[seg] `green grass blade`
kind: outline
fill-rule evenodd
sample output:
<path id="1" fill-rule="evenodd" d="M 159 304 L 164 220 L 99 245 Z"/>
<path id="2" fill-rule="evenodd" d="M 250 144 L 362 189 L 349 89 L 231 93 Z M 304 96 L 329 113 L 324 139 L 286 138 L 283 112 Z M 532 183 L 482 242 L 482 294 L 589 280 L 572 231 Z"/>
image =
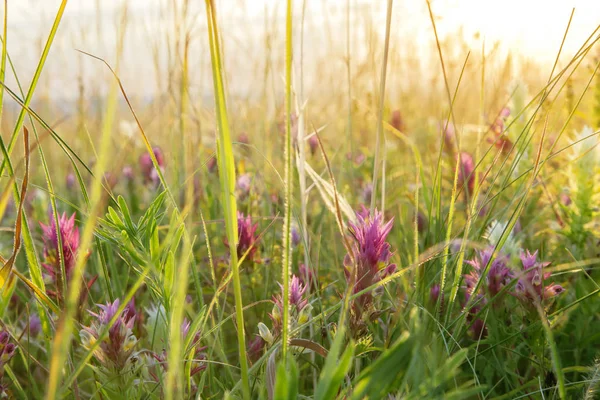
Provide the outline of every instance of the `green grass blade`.
<path id="1" fill-rule="evenodd" d="M 242 293 L 237 253 L 238 232 L 237 221 L 237 210 L 235 194 L 235 167 L 231 137 L 227 113 L 226 100 L 223 79 L 224 74 L 222 65 L 218 24 L 214 0 L 205 0 L 207 15 L 207 22 L 212 65 L 215 105 L 218 125 L 217 152 L 217 159 L 222 196 L 224 207 L 226 231 L 229 244 L 230 264 L 233 276 L 236 318 L 238 337 L 239 360 L 241 371 L 243 395 L 245 399 L 250 399 L 250 389 L 246 351 Z"/>
<path id="2" fill-rule="evenodd" d="M 25 97 L 24 102 L 25 106 L 29 107 L 42 72 L 44 66 L 62 18 L 65 8 L 67 4 L 67 0 L 62 0 L 56 15 L 51 29 L 43 50 L 26 97 Z M 14 147 L 18 135 L 23 125 L 26 113 L 26 109 L 24 107 L 20 112 L 10 140 L 8 145 L 7 152 L 10 156 Z M 5 161 L 4 159 L 0 167 L 0 176 L 4 171 L 5 165 Z"/>

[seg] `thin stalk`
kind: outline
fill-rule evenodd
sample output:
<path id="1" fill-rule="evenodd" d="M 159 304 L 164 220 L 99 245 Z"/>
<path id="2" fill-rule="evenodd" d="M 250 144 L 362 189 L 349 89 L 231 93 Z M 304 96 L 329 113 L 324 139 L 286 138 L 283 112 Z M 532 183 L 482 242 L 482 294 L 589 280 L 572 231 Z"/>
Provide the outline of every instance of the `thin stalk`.
<path id="1" fill-rule="evenodd" d="M 352 95 L 351 62 L 351 56 L 350 49 L 351 45 L 350 36 L 350 24 L 351 8 L 350 6 L 351 0 L 347 0 L 346 9 L 346 56 L 347 88 L 348 92 L 347 97 L 347 131 L 348 151 L 351 159 L 347 160 L 349 178 L 348 183 L 352 182 L 354 175 L 354 169 L 352 165 L 353 161 L 353 155 L 354 153 L 352 137 Z"/>
<path id="2" fill-rule="evenodd" d="M 4 0 L 4 13 L 3 28 L 2 39 L 3 47 L 1 55 L 0 74 L 0 81 L 5 82 L 6 67 L 7 53 L 7 47 L 6 43 L 7 39 L 7 28 L 8 0 Z M 0 124 L 2 120 L 3 105 L 4 91 L 4 85 L 0 89 Z"/>
<path id="3" fill-rule="evenodd" d="M 374 161 L 373 172 L 371 204 L 371 214 L 374 211 L 376 203 L 377 184 L 380 160 L 381 143 L 383 134 L 383 115 L 387 69 L 387 64 L 389 49 L 389 39 L 390 35 L 391 19 L 393 0 L 388 0 L 387 7 L 386 28 L 383 63 L 382 63 L 380 80 L 379 97 L 378 116 L 377 127 L 376 144 Z"/>
<path id="4" fill-rule="evenodd" d="M 306 130 L 304 100 L 304 34 L 305 21 L 306 0 L 302 0 L 302 7 L 300 45 L 300 85 L 296 102 L 299 115 L 298 122 L 298 151 L 297 164 L 299 180 L 299 187 L 301 206 L 301 227 L 303 242 L 304 263 L 306 272 L 305 281 L 310 282 L 309 278 L 310 258 L 309 252 L 307 208 L 308 196 L 306 192 L 306 175 L 304 165 L 306 158 Z M 317 373 L 313 370 L 312 378 L 313 382 L 313 387 L 317 387 L 318 379 Z M 310 324 L 309 329 L 310 338 L 314 336 L 314 326 Z M 314 352 L 310 352 L 311 363 L 315 363 L 316 358 Z M 311 286 L 309 282 L 308 291 L 310 292 Z"/>
<path id="5" fill-rule="evenodd" d="M 291 215 L 293 187 L 292 167 L 292 143 L 291 120 L 291 109 L 292 97 L 291 93 L 292 63 L 292 0 L 287 0 L 286 29 L 286 53 L 285 58 L 286 94 L 285 98 L 286 118 L 285 161 L 284 186 L 285 195 L 284 228 L 283 234 L 284 242 L 282 260 L 283 307 L 282 318 L 282 357 L 285 363 L 288 351 L 289 343 L 289 285 L 292 253 L 291 232 Z"/>

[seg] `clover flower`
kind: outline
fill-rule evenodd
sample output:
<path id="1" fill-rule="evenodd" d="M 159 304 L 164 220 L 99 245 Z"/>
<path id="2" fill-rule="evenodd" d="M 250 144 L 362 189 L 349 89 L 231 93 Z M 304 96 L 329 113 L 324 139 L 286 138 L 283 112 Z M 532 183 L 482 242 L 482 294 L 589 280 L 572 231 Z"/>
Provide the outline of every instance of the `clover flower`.
<path id="1" fill-rule="evenodd" d="M 83 347 L 90 349 L 95 342 L 101 340 L 100 345 L 95 348 L 93 352 L 94 356 L 101 365 L 109 371 L 118 372 L 122 371 L 128 366 L 133 366 L 138 361 L 134 356 L 134 348 L 137 343 L 137 339 L 132 331 L 135 320 L 135 316 L 125 310 L 121 313 L 117 314 L 120 304 L 120 300 L 116 299 L 113 303 L 108 303 L 105 305 L 97 305 L 100 309 L 99 313 L 89 312 L 95 319 L 89 327 L 85 327 L 80 331 Z M 100 335 L 108 328 L 108 336 L 100 339 Z M 117 317 L 114 323 L 110 325 L 110 321 L 117 315 Z"/>
<path id="2" fill-rule="evenodd" d="M 316 134 L 313 134 L 307 139 L 311 153 L 311 155 L 314 155 L 319 147 L 319 142 L 318 138 Z"/>
<path id="3" fill-rule="evenodd" d="M 361 200 L 366 204 L 370 204 L 373 193 L 373 184 L 370 182 L 364 185 L 362 189 L 361 196 Z"/>
<path id="4" fill-rule="evenodd" d="M 260 335 L 256 335 L 253 339 L 250 340 L 247 346 L 247 352 L 249 360 L 253 363 L 257 361 L 262 356 L 264 349 L 265 341 Z"/>
<path id="5" fill-rule="evenodd" d="M 465 302 L 468 303 L 473 298 L 472 304 L 467 312 L 467 320 L 470 324 L 470 333 L 474 339 L 484 338 L 487 334 L 487 328 L 483 320 L 477 317 L 477 315 L 485 304 L 493 299 L 510 282 L 513 277 L 513 272 L 508 266 L 509 259 L 505 254 L 500 253 L 492 260 L 494 250 L 493 246 L 478 252 L 475 259 L 464 261 L 473 268 L 471 272 L 463 276 L 465 285 L 462 287 L 465 297 Z M 481 290 L 476 292 L 475 291 L 478 281 L 482 281 Z M 487 273 L 484 274 L 486 267 L 488 268 Z"/>
<path id="6" fill-rule="evenodd" d="M 564 292 L 564 288 L 560 285 L 552 283 L 545 286 L 544 282 L 551 276 L 551 272 L 544 272 L 543 269 L 548 266 L 551 262 L 539 262 L 537 259 L 537 251 L 531 254 L 528 249 L 520 254 L 522 266 L 522 270 L 519 275 L 519 279 L 515 287 L 514 295 L 524 303 L 539 303 L 552 298 Z"/>
<path id="7" fill-rule="evenodd" d="M 484 282 L 485 291 L 492 299 L 501 291 L 503 287 L 509 283 L 513 276 L 512 270 L 508 267 L 508 257 L 503 254 L 498 254 L 496 258 L 492 260 L 488 270 L 483 278 Z M 464 276 L 467 292 L 469 296 L 473 293 L 474 288 L 479 280 L 482 279 L 482 275 L 486 267 L 490 262 L 494 249 L 490 247 L 482 251 L 479 251 L 477 255 L 474 259 L 465 262 L 474 268 L 472 272 Z"/>
<path id="8" fill-rule="evenodd" d="M 252 178 L 250 174 L 246 173 L 239 176 L 237 179 L 235 187 L 237 192 L 240 200 L 247 198 L 250 192 L 252 182 Z"/>
<path id="9" fill-rule="evenodd" d="M 472 193 L 474 189 L 475 181 L 475 173 L 474 175 L 475 166 L 473 158 L 469 153 L 465 152 L 460 152 L 460 158 L 458 168 L 458 180 L 459 186 L 465 187 L 466 185 L 466 190 L 468 190 L 468 193 Z"/>
<path id="10" fill-rule="evenodd" d="M 72 173 L 68 173 L 66 177 L 66 188 L 69 190 L 73 190 L 74 188 L 76 183 L 76 179 L 75 175 L 71 172 Z"/>
<path id="11" fill-rule="evenodd" d="M 405 124 L 404 119 L 400 110 L 394 110 L 392 114 L 390 121 L 390 125 L 400 132 L 405 133 L 406 128 Z"/>
<path id="12" fill-rule="evenodd" d="M 239 259 L 248 252 L 246 259 L 253 260 L 257 249 L 258 236 L 256 232 L 259 224 L 253 224 L 250 216 L 244 216 L 244 214 L 238 211 L 238 216 L 237 220 L 238 224 L 238 233 L 237 254 Z M 224 243 L 228 248 L 229 244 L 227 238 L 224 238 Z"/>
<path id="13" fill-rule="evenodd" d="M 300 263 L 298 268 L 299 272 L 298 277 L 301 283 L 307 287 L 312 287 L 316 286 L 317 282 L 316 279 L 315 274 L 312 268 L 309 267 L 302 263 Z"/>
<path id="14" fill-rule="evenodd" d="M 291 238 L 292 246 L 295 248 L 301 243 L 302 239 L 300 231 L 297 225 L 293 224 L 292 226 L 291 233 Z"/>
<path id="15" fill-rule="evenodd" d="M 206 165 L 207 165 L 207 168 L 210 173 L 214 173 L 217 172 L 218 167 L 217 160 L 216 156 L 212 156 L 208 161 Z"/>
<path id="16" fill-rule="evenodd" d="M 145 153 L 140 156 L 139 163 L 144 183 L 151 183 L 155 185 L 159 184 L 159 177 L 158 172 L 154 166 L 151 155 L 149 153 Z M 158 165 L 162 172 L 164 172 L 165 160 L 162 151 L 159 147 L 153 147 L 153 153 L 156 159 Z"/>
<path id="17" fill-rule="evenodd" d="M 30 337 L 36 337 L 42 330 L 41 320 L 37 314 L 31 314 L 25 326 L 25 330 Z"/>
<path id="18" fill-rule="evenodd" d="M 122 174 L 126 180 L 128 182 L 132 182 L 134 178 L 134 174 L 133 169 L 130 165 L 125 165 L 122 170 Z"/>
<path id="19" fill-rule="evenodd" d="M 302 282 L 300 278 L 295 275 L 292 275 L 289 290 L 289 301 L 291 314 L 292 324 L 304 324 L 308 319 L 308 315 L 311 311 L 311 307 L 304 295 L 305 295 L 307 288 Z M 283 295 L 281 293 L 273 297 L 274 306 L 272 311 L 269 315 L 273 326 L 273 334 L 269 331 L 268 335 L 261 331 L 261 337 L 263 337 L 268 343 L 267 336 L 275 337 L 281 332 L 282 326 L 283 304 Z M 283 285 L 280 284 L 281 291 L 283 292 Z M 259 323 L 259 332 L 261 327 Z"/>
<path id="20" fill-rule="evenodd" d="M 430 291 L 429 299 L 431 304 L 436 304 L 439 298 L 440 294 L 440 286 L 439 284 L 435 284 L 431 286 Z"/>

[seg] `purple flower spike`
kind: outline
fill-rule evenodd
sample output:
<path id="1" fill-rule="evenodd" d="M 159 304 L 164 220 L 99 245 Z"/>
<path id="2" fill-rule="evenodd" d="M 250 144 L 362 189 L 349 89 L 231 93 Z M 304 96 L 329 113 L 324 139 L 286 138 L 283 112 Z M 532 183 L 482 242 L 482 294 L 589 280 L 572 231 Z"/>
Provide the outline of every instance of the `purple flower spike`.
<path id="1" fill-rule="evenodd" d="M 28 324 L 29 335 L 32 337 L 36 337 L 41 331 L 42 330 L 41 321 L 38 315 L 36 314 L 32 314 L 29 319 Z"/>
<path id="2" fill-rule="evenodd" d="M 292 275 L 292 278 L 290 282 L 289 299 L 290 308 L 293 315 L 298 319 L 302 315 L 302 311 L 306 309 L 309 310 L 308 305 L 308 301 L 304 296 L 306 292 L 307 288 L 296 275 Z M 273 296 L 273 301 L 274 305 L 272 313 L 268 314 L 272 321 L 274 334 L 278 334 L 281 329 L 283 310 L 283 285 L 279 284 L 282 292 L 277 295 Z"/>
<path id="3" fill-rule="evenodd" d="M 504 254 L 499 254 L 491 263 L 487 273 L 484 278 L 485 287 L 491 299 L 501 291 L 503 287 L 509 283 L 513 276 L 511 269 L 507 265 L 508 259 Z M 475 269 L 470 274 L 464 276 L 468 296 L 470 296 L 475 286 L 481 277 L 492 256 L 493 248 L 489 248 L 479 252 L 477 257 L 472 260 L 465 261 L 470 265 Z"/>
<path id="4" fill-rule="evenodd" d="M 319 141 L 316 134 L 311 136 L 310 136 L 308 140 L 309 147 L 312 155 L 314 155 L 319 147 Z"/>
<path id="5" fill-rule="evenodd" d="M 182 338 L 186 338 L 189 332 L 191 326 L 191 322 L 189 319 L 185 318 L 184 319 L 181 325 L 181 334 Z"/>
<path id="6" fill-rule="evenodd" d="M 239 176 L 236 182 L 235 186 L 241 200 L 245 199 L 249 194 L 250 192 L 252 182 L 252 178 L 250 174 L 246 173 Z"/>
<path id="7" fill-rule="evenodd" d="M 301 235 L 297 226 L 292 226 L 291 235 L 292 246 L 295 247 L 296 247 L 301 243 L 302 239 Z"/>
<path id="8" fill-rule="evenodd" d="M 373 285 L 386 276 L 394 272 L 396 268 L 395 264 L 390 264 L 391 253 L 389 244 L 386 240 L 388 235 L 392 228 L 393 219 L 386 223 L 383 219 L 383 213 L 376 211 L 372 214 L 363 206 L 361 211 L 357 212 L 357 223 L 348 223 L 353 242 L 350 254 L 346 254 L 344 263 L 346 278 L 349 284 L 354 284 L 353 293 L 357 293 Z M 365 293 L 357 299 L 357 304 L 360 308 L 364 308 L 372 302 L 372 293 Z"/>
<path id="9" fill-rule="evenodd" d="M 304 295 L 306 291 L 306 287 L 302 284 L 300 279 L 295 275 L 293 275 L 290 285 L 290 304 L 296 308 L 299 313 L 308 303 L 308 300 L 304 299 Z"/>
<path id="10" fill-rule="evenodd" d="M 145 183 L 150 183 L 157 184 L 159 175 L 154 166 L 151 155 L 149 153 L 145 153 L 140 156 L 139 162 L 144 182 Z M 165 163 L 164 157 L 162 151 L 159 147 L 154 147 L 153 152 L 156 159 L 158 165 L 162 172 L 164 171 Z"/>
<path id="11" fill-rule="evenodd" d="M 131 166 L 127 165 L 128 166 L 123 167 L 122 172 L 123 175 L 128 182 L 129 182 L 133 181 L 134 177 L 133 169 Z"/>
<path id="12" fill-rule="evenodd" d="M 474 175 L 475 166 L 473 158 L 470 154 L 466 152 L 462 152 L 460 155 L 460 161 L 458 167 L 458 178 L 459 186 L 465 186 L 469 193 L 473 193 L 475 182 L 475 173 Z"/>
<path id="13" fill-rule="evenodd" d="M 247 346 L 248 350 L 248 357 L 252 363 L 256 362 L 262 355 L 264 351 L 265 343 L 264 338 L 263 340 L 261 336 L 257 335 L 251 340 L 250 340 Z"/>
<path id="14" fill-rule="evenodd" d="M 3 371 L 5 365 L 14 355 L 16 351 L 16 345 L 10 342 L 10 335 L 4 330 L 0 332 L 0 371 Z"/>
<path id="15" fill-rule="evenodd" d="M 572 203 L 571 197 L 566 193 L 561 193 L 560 196 L 560 203 L 567 207 L 571 205 Z"/>
<path id="16" fill-rule="evenodd" d="M 57 278 L 61 272 L 58 233 L 59 230 L 62 244 L 62 249 L 67 282 L 70 277 L 75 264 L 77 252 L 79 248 L 79 241 L 80 237 L 78 228 L 75 224 L 75 212 L 68 218 L 64 212 L 59 218 L 59 229 L 57 229 L 54 218 L 50 218 L 50 225 L 45 225 L 40 223 L 44 245 L 44 255 L 45 261 L 42 265 L 47 273 L 56 284 Z"/>
<path id="17" fill-rule="evenodd" d="M 390 121 L 390 125 L 400 132 L 404 133 L 406 128 L 404 120 L 402 114 L 400 110 L 394 110 L 392 114 Z"/>
<path id="18" fill-rule="evenodd" d="M 120 314 L 117 314 L 120 302 L 117 298 L 113 303 L 108 303 L 105 305 L 98 305 L 101 311 L 97 313 L 89 312 L 95 319 L 90 327 L 84 327 L 81 333 L 84 347 L 88 348 L 94 343 L 100 339 L 100 335 L 109 324 L 112 319 L 116 316 L 118 317 L 108 330 L 108 336 L 103 339 L 100 344 L 92 353 L 101 365 L 112 370 L 120 371 L 124 369 L 131 357 L 137 340 L 132 331 L 135 319 L 135 317 L 128 316 L 127 310 Z"/>
<path id="19" fill-rule="evenodd" d="M 66 186 L 68 190 L 73 190 L 75 186 L 76 182 L 76 178 L 74 174 L 73 173 L 69 173 L 66 177 Z"/>
<path id="20" fill-rule="evenodd" d="M 239 134 L 237 141 L 241 144 L 248 145 L 250 142 L 248 134 L 244 132 L 243 132 Z"/>
<path id="21" fill-rule="evenodd" d="M 216 172 L 218 167 L 217 164 L 217 160 L 216 156 L 212 156 L 208 161 L 207 164 L 207 168 L 210 173 L 214 173 Z"/>
<path id="22" fill-rule="evenodd" d="M 533 254 L 527 250 L 520 255 L 523 270 L 519 275 L 519 279 L 515 287 L 515 296 L 525 303 L 538 303 L 552 298 L 564 292 L 564 288 L 557 284 L 552 283 L 548 285 L 544 285 L 544 281 L 550 278 L 551 273 L 542 270 L 550 264 L 550 262 L 539 262 L 537 259 L 537 250 Z"/>
<path id="23" fill-rule="evenodd" d="M 451 154 L 453 154 L 455 150 L 455 142 L 456 136 L 455 132 L 454 127 L 449 121 L 446 125 L 446 123 L 442 123 L 442 128 L 444 131 L 444 144 L 445 146 L 444 150 Z"/>
<path id="24" fill-rule="evenodd" d="M 316 285 L 315 275 L 312 269 L 306 266 L 305 264 L 301 263 L 299 266 L 299 274 L 298 276 L 302 284 L 308 287 L 315 285 Z"/>
<path id="25" fill-rule="evenodd" d="M 237 254 L 239 259 L 248 252 L 246 256 L 246 260 L 254 260 L 255 253 L 258 249 L 257 246 L 258 236 L 256 232 L 258 228 L 258 224 L 253 224 L 250 216 L 244 216 L 244 214 L 238 211 L 238 216 L 237 220 L 238 224 L 238 233 Z M 224 243 L 228 248 L 229 244 L 227 238 L 224 238 Z"/>
<path id="26" fill-rule="evenodd" d="M 430 300 L 431 304 L 436 304 L 439 298 L 440 292 L 440 285 L 438 284 L 434 284 L 430 289 Z"/>
<path id="27" fill-rule="evenodd" d="M 362 201 L 366 204 L 370 204 L 373 193 L 373 187 L 372 183 L 369 182 L 363 186 L 361 197 Z"/>

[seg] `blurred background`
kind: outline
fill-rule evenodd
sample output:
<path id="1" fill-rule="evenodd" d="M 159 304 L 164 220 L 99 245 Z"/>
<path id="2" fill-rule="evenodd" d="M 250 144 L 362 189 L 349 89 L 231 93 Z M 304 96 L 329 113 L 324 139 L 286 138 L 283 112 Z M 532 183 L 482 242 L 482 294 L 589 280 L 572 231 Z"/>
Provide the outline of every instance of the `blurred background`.
<path id="1" fill-rule="evenodd" d="M 93 54 L 115 65 L 119 31 L 125 29 L 120 75 L 130 93 L 149 98 L 164 90 L 156 79 L 158 70 L 166 71 L 175 56 L 174 45 L 182 36 L 189 35 L 191 77 L 191 89 L 199 95 L 211 89 L 204 6 L 204 1 L 161 0 L 69 0 L 42 82 L 46 85 L 48 95 L 71 99 L 78 95 L 78 80 L 86 81 L 91 93 L 102 93 L 108 87 L 95 79 L 106 68 L 75 52 L 79 49 Z M 528 60 L 550 68 L 559 48 L 572 8 L 576 9 L 561 59 L 568 60 L 600 22 L 600 7 L 597 0 L 508 0 L 500 2 L 489 0 L 433 0 L 432 6 L 440 39 L 448 41 L 459 36 L 464 47 L 480 54 L 484 40 L 488 52 L 497 47 L 493 55 L 513 53 L 515 67 L 520 67 Z M 294 2 L 296 10 L 296 43 L 299 39 L 301 18 L 304 10 L 305 83 L 308 89 L 322 85 L 324 76 L 312 72 L 321 71 L 322 62 L 343 66 L 346 47 L 346 25 L 350 24 L 351 63 L 357 66 L 379 61 L 384 32 L 386 1 L 352 0 L 307 0 Z M 263 75 L 266 63 L 272 63 L 278 72 L 283 53 L 283 4 L 277 0 L 216 0 L 225 47 L 230 94 L 253 96 L 260 92 L 250 78 Z M 425 1 L 395 0 L 392 24 L 390 79 L 398 81 L 416 66 L 411 61 L 418 58 L 420 75 L 428 77 L 437 75 L 438 58 L 431 59 L 434 37 Z M 40 52 L 60 4 L 59 0 L 10 0 L 8 4 L 9 22 L 8 45 L 15 67 L 25 81 L 33 74 Z"/>
<path id="2" fill-rule="evenodd" d="M 33 108 L 66 139 L 75 151 L 91 161 L 106 108 L 106 96 L 113 78 L 105 64 L 77 50 L 105 59 L 116 71 L 152 143 L 170 150 L 169 158 L 178 159 L 185 146 L 201 150 L 201 159 L 207 160 L 214 148 L 213 89 L 204 2 L 184 0 L 69 0 L 33 99 Z M 500 109 L 519 98 L 521 108 L 546 86 L 574 6 L 575 12 L 555 73 L 568 65 L 579 48 L 588 40 L 600 23 L 600 8 L 595 0 L 562 1 L 514 0 L 499 2 L 488 0 L 437 0 L 430 3 L 444 59 L 449 89 L 457 94 L 453 112 L 460 131 L 468 135 L 469 127 L 492 123 Z M 370 154 L 370 136 L 375 126 L 380 73 L 384 46 L 386 0 L 296 0 L 294 4 L 294 88 L 306 102 L 307 122 L 317 127 L 328 126 L 322 135 L 334 161 L 344 158 L 353 146 L 340 143 L 339 136 L 356 138 L 355 148 Z M 232 129 L 236 136 L 244 132 L 269 160 L 280 151 L 279 143 L 266 137 L 277 132 L 283 116 L 284 26 L 284 2 L 277 0 L 216 0 L 223 45 L 223 55 Z M 437 137 L 441 121 L 448 115 L 448 97 L 426 1 L 394 0 L 385 100 L 385 120 L 397 109 L 401 112 L 402 130 L 410 134 Z M 14 68 L 7 72 L 7 86 L 19 93 L 15 74 L 26 91 L 60 4 L 58 0 L 12 0 L 8 2 L 8 49 Z M 559 110 L 548 121 L 549 130 L 558 130 L 579 96 L 585 89 L 600 54 L 600 48 L 594 44 L 573 73 L 560 79 L 565 88 L 547 100 L 557 103 Z M 115 151 L 122 149 L 123 139 L 135 136 L 131 114 L 119 93 L 120 104 L 114 129 L 124 135 L 113 135 Z M 576 128 L 588 118 L 593 107 L 592 94 L 585 94 L 572 122 Z M 3 135 L 8 135 L 20 106 L 7 99 Z M 185 143 L 174 147 L 170 139 L 178 133 Z M 63 156 L 54 161 L 68 166 L 68 160 Z M 143 152 L 142 144 L 133 142 L 136 151 Z"/>

